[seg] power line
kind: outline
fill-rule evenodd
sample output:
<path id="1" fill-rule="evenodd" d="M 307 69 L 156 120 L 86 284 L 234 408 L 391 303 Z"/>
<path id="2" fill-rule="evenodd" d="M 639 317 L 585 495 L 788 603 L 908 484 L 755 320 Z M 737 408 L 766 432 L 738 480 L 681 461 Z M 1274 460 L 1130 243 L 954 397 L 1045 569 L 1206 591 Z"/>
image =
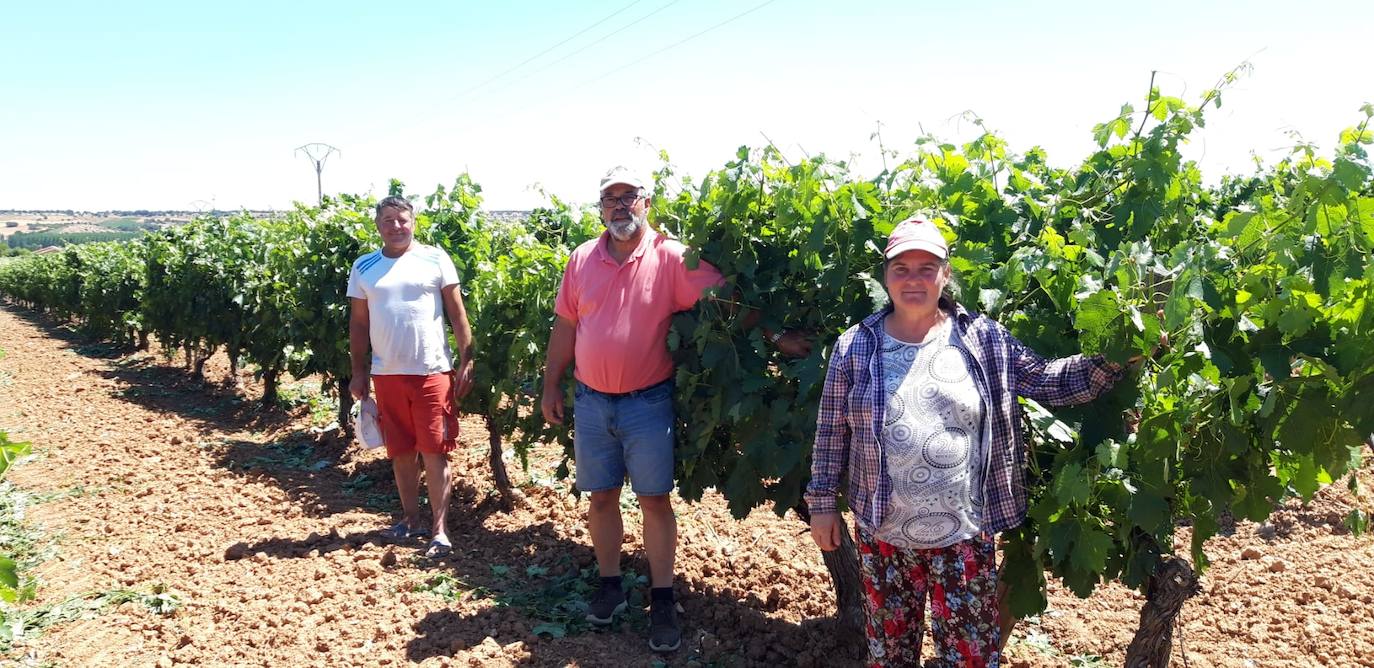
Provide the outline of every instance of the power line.
<path id="1" fill-rule="evenodd" d="M 764 2 L 678 41 L 661 48 L 629 63 L 609 71 L 604 74 L 589 80 L 570 90 L 576 90 L 587 86 L 640 63 L 660 54 L 722 27 L 777 1 L 775 0 L 765 0 Z"/>
<path id="2" fill-rule="evenodd" d="M 749 9 L 739 13 L 675 42 L 650 53 L 624 65 L 619 66 L 601 75 L 585 81 L 578 85 L 541 98 L 545 102 L 585 88 L 589 85 L 665 52 L 720 28 L 763 8 L 777 0 L 767 0 Z M 526 110 L 529 105 L 522 105 L 509 106 L 511 113 L 519 113 Z"/>
<path id="3" fill-rule="evenodd" d="M 509 81 L 504 86 L 488 92 L 488 95 L 498 93 L 517 83 L 537 74 L 541 73 L 569 59 L 606 40 L 611 38 L 660 13 L 673 5 L 677 4 L 682 0 L 671 0 L 657 9 L 623 26 L 618 27 L 613 30 L 602 35 L 594 40 L 572 52 L 565 55 L 531 72 L 526 73 Z"/>
<path id="4" fill-rule="evenodd" d="M 487 84 L 500 78 L 516 70 L 543 55 L 563 45 L 603 23 L 617 16 L 622 12 L 637 4 L 643 0 L 634 0 L 628 4 L 616 10 L 567 38 L 543 50 L 498 74 L 491 77 L 475 85 L 460 93 L 455 97 L 463 97 Z"/>
<path id="5" fill-rule="evenodd" d="M 723 27 L 776 2 L 776 0 L 766 0 L 761 3 L 650 53 L 586 81 L 579 85 L 541 98 L 543 102 L 566 95 L 661 54 Z M 605 17 L 573 36 L 577 36 L 617 15 L 641 0 L 637 0 Z M 530 104 L 512 104 L 501 108 L 504 113 L 517 114 L 527 110 Z M 653 12 L 615 31 L 618 32 L 664 10 L 681 0 L 673 0 Z M 513 67 L 506 70 L 507 74 L 537 57 L 571 40 L 570 37 Z M 467 93 L 505 74 L 505 72 L 465 91 Z M 559 62 L 585 50 L 592 45 L 588 45 L 571 54 L 561 57 Z M 603 41 L 616 33 L 612 32 L 597 39 L 594 43 Z M 553 65 L 551 64 L 540 69 L 542 71 Z M 438 114 L 431 112 L 430 117 Z"/>

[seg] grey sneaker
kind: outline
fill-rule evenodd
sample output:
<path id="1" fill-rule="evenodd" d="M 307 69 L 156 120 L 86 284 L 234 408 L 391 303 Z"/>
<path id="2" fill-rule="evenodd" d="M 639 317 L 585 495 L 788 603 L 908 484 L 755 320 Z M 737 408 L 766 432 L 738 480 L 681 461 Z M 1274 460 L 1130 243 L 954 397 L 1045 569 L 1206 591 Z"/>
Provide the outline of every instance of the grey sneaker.
<path id="1" fill-rule="evenodd" d="M 658 652 L 669 652 L 679 649 L 681 642 L 681 629 L 677 620 L 674 602 L 654 602 L 651 606 L 650 618 L 649 643 L 651 650 Z"/>
<path id="2" fill-rule="evenodd" d="M 591 623 L 604 626 L 612 622 L 614 615 L 624 612 L 627 606 L 625 594 L 620 588 L 614 588 L 607 586 L 602 586 L 592 597 L 588 604 L 588 610 L 586 618 Z"/>

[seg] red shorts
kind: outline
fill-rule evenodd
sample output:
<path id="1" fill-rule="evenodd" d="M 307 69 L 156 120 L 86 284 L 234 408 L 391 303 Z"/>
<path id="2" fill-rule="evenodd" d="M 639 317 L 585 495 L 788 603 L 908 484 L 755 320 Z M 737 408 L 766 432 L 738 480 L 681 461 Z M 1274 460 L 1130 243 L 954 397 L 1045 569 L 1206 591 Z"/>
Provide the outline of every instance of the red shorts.
<path id="1" fill-rule="evenodd" d="M 372 376 L 381 429 L 388 457 L 393 458 L 417 452 L 435 454 L 447 453 L 455 449 L 459 428 L 451 393 L 451 377 L 447 372 L 427 375 L 382 375 Z"/>

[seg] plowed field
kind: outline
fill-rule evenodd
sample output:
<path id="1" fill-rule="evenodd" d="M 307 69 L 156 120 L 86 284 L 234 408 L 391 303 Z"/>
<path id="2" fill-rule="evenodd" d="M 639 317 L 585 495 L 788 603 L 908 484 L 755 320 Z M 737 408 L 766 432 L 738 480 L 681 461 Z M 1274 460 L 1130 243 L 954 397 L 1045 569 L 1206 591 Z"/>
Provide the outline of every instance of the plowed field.
<path id="1" fill-rule="evenodd" d="M 109 605 L 19 639 L 0 661 L 14 665 L 103 666 L 396 666 L 552 666 L 747 665 L 859 666 L 858 648 L 838 641 L 827 619 L 834 600 L 820 557 L 798 519 L 759 511 L 742 523 L 732 520 L 719 498 L 678 506 L 680 530 L 678 593 L 684 612 L 684 648 L 659 658 L 647 650 L 644 614 L 636 610 L 610 631 L 589 630 L 572 611 L 595 574 L 583 516 L 587 506 L 552 476 L 558 454 L 548 447 L 535 452 L 528 475 L 511 463 L 523 500 L 508 510 L 496 494 L 485 463 L 486 435 L 479 419 L 465 419 L 451 517 L 455 554 L 433 563 L 420 557 L 422 544 L 388 545 L 378 537 L 396 509 L 389 466 L 381 456 L 312 429 L 309 407 L 265 410 L 224 383 L 228 364 L 212 360 L 205 382 L 191 378 L 178 359 L 109 349 L 6 306 L 0 319 L 0 427 L 33 444 L 36 456 L 11 470 L 10 480 L 35 502 L 23 514 L 50 556 L 34 570 L 39 590 L 27 610 L 109 590 L 170 593 L 181 605 L 167 615 L 138 600 Z M 1262 526 L 1243 522 L 1207 545 L 1213 564 L 1203 578 L 1203 592 L 1184 607 L 1173 650 L 1176 666 L 1374 666 L 1374 536 L 1352 537 L 1341 520 L 1358 499 L 1336 484 L 1306 507 L 1290 502 Z M 1055 586 L 1047 614 L 1019 624 L 1006 663 L 1015 666 L 1121 665 L 1143 599 L 1115 584 L 1082 601 Z M 626 572 L 646 573 L 633 501 L 626 500 Z"/>

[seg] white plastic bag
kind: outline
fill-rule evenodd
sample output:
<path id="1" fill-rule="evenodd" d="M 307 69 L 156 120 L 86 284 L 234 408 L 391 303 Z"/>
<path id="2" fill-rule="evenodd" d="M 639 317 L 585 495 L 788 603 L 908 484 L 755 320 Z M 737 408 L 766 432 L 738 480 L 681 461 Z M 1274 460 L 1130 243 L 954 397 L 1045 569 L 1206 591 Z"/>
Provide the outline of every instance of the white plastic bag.
<path id="1" fill-rule="evenodd" d="M 369 396 L 361 402 L 358 410 L 354 417 L 354 431 L 361 445 L 369 450 L 381 447 L 384 443 L 379 421 L 379 413 L 375 401 Z"/>

